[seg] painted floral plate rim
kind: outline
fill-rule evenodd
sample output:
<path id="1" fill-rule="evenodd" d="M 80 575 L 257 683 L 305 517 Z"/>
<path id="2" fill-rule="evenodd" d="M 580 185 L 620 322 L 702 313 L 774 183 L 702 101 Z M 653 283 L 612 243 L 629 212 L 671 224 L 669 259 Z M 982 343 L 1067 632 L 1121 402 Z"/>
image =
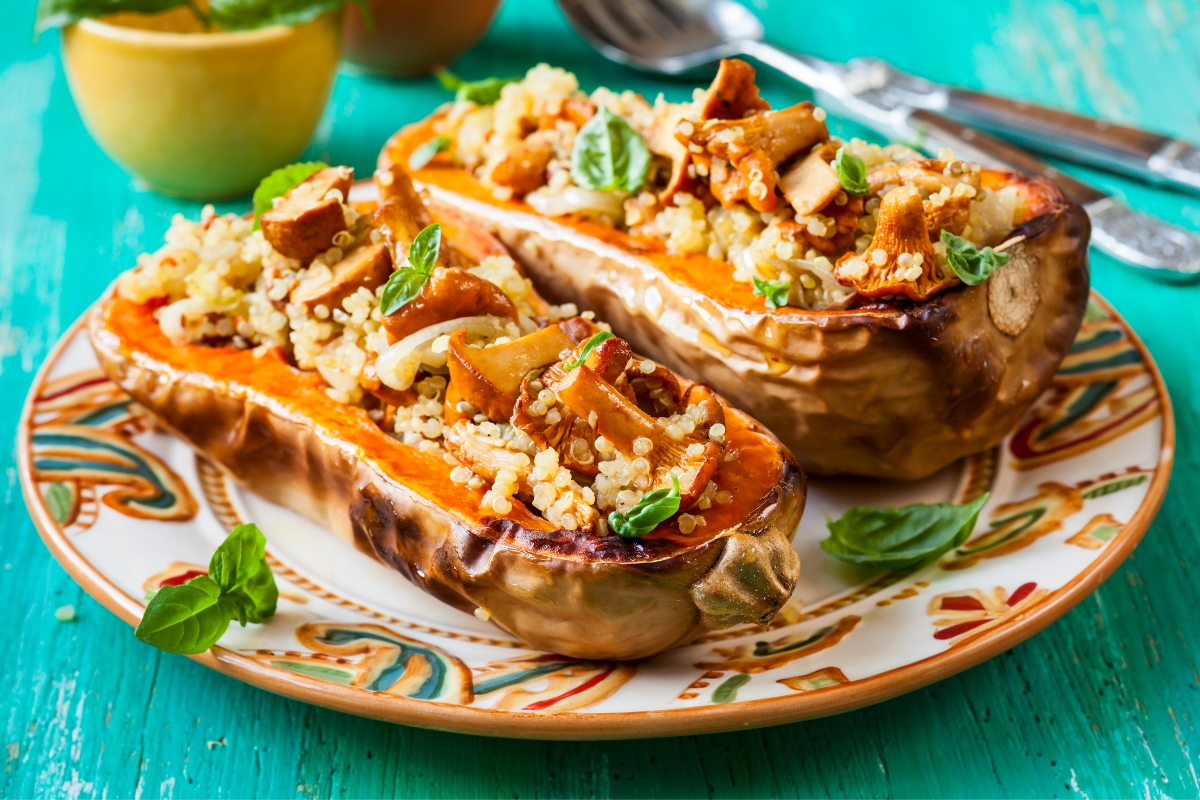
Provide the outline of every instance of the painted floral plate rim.
<path id="1" fill-rule="evenodd" d="M 401 723 L 476 734 L 536 738 L 633 738 L 714 732 L 792 722 L 858 708 L 911 691 L 976 665 L 1044 629 L 1098 587 L 1134 549 L 1155 516 L 1167 489 L 1174 451 L 1174 422 L 1166 387 L 1144 344 L 1107 303 L 1094 294 L 1082 330 L 1047 392 L 997 448 L 963 461 L 956 474 L 939 478 L 958 501 L 992 491 L 971 541 L 914 574 L 853 573 L 821 556 L 803 521 L 796 539 L 802 554 L 802 587 L 768 630 L 744 627 L 716 633 L 641 663 L 587 662 L 529 650 L 503 632 L 388 580 L 404 580 L 389 570 L 379 586 L 413 603 L 401 612 L 363 595 L 363 588 L 314 578 L 302 561 L 313 543 L 300 537 L 288 557 L 269 551 L 282 594 L 281 613 L 267 625 L 232 629 L 211 651 L 192 658 L 223 673 L 282 695 L 359 715 Z M 36 527 L 54 556 L 89 594 L 133 626 L 145 605 L 138 593 L 201 573 L 207 543 L 199 529 L 226 530 L 246 517 L 246 502 L 261 504 L 173 436 L 156 430 L 141 410 L 100 372 L 80 319 L 59 340 L 34 379 L 18 429 L 18 462 L 23 492 Z M 809 586 L 822 600 L 802 604 L 805 570 L 843 570 L 839 586 Z M 381 567 L 338 541 L 347 551 L 326 556 L 358 574 Z M 861 486 L 831 487 L 834 505 L 869 504 Z M 148 565 L 163 526 L 172 526 L 172 556 Z M 811 535 L 821 518 L 811 499 L 805 518 Z"/>

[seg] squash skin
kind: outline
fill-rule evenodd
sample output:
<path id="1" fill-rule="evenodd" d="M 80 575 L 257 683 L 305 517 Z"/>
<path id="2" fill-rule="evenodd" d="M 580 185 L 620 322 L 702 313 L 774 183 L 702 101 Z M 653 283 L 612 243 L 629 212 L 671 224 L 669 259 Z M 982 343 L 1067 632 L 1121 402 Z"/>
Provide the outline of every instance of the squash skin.
<path id="1" fill-rule="evenodd" d="M 637 349 L 681 374 L 705 383 L 769 427 L 812 474 L 849 474 L 892 479 L 920 479 L 961 458 L 996 445 L 1048 386 L 1081 325 L 1089 290 L 1087 247 L 1090 229 L 1086 213 L 1048 182 L 1011 173 L 984 171 L 985 186 L 1017 185 L 1035 215 L 1011 234 L 1026 237 L 1013 251 L 1034 264 L 1038 302 L 1031 318 L 1015 336 L 998 329 L 989 310 L 989 284 L 957 286 L 918 304 L 877 301 L 850 311 L 769 310 L 747 285 L 733 282 L 731 266 L 702 257 L 667 256 L 659 244 L 640 240 L 586 220 L 557 220 L 540 216 L 524 203 L 497 200 L 465 171 L 441 161 L 417 171 L 413 178 L 438 202 L 448 204 L 488 226 L 511 249 L 541 293 L 553 302 L 571 302 L 594 310 Z M 401 129 L 382 149 L 380 163 L 400 162 L 430 135 L 428 120 Z"/>
<path id="2" fill-rule="evenodd" d="M 713 628 L 770 620 L 792 593 L 800 566 L 789 540 L 803 510 L 805 478 L 790 454 L 746 415 L 730 410 L 729 439 L 751 457 L 772 456 L 763 462 L 768 484 L 734 524 L 717 527 L 711 534 L 680 541 L 665 537 L 625 540 L 563 532 L 515 501 L 513 513 L 503 520 L 479 515 L 481 492 L 449 482 L 449 464 L 403 445 L 381 432 L 364 410 L 342 405 L 325 396 L 319 376 L 294 369 L 275 354 L 257 357 L 249 350 L 173 344 L 161 331 L 151 309 L 108 294 L 90 313 L 88 331 L 104 371 L 165 426 L 256 494 L 297 511 L 394 567 L 437 597 L 468 612 L 482 606 L 494 622 L 533 647 L 580 658 L 629 659 L 651 656 Z"/>

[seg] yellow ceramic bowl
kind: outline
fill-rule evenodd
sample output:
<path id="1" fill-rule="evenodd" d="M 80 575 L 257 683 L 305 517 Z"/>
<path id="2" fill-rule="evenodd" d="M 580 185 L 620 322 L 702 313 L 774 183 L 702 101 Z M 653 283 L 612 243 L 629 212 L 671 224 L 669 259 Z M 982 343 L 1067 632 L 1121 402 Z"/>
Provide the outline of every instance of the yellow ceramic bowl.
<path id="1" fill-rule="evenodd" d="M 151 17 L 124 16 L 82 21 L 63 31 L 64 60 L 72 92 L 88 129 L 108 154 L 160 192 L 199 199 L 214 199 L 248 193 L 269 171 L 294 160 L 302 151 L 322 114 L 334 77 L 339 54 L 341 14 L 332 14 L 295 28 L 278 26 L 245 32 L 199 32 L 189 13 L 173 13 Z"/>

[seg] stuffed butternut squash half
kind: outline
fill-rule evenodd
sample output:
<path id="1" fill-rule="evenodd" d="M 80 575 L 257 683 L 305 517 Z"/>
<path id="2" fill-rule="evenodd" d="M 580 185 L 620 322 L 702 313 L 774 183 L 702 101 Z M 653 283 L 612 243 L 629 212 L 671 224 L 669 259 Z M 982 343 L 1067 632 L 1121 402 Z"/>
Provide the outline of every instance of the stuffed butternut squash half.
<path id="1" fill-rule="evenodd" d="M 258 220 L 205 210 L 199 223 L 176 217 L 163 247 L 120 278 L 89 319 L 90 338 L 106 372 L 161 422 L 251 490 L 307 516 L 381 559 L 444 601 L 496 623 L 533 647 L 582 658 L 640 658 L 665 650 L 710 629 L 769 620 L 794 591 L 800 564 L 789 540 L 803 510 L 806 480 L 791 454 L 766 429 L 710 390 L 636 354 L 589 313 L 544 302 L 498 240 L 445 205 L 426 206 L 403 167 L 377 172 L 379 203 L 347 204 L 353 173 L 348 168 L 321 168 L 283 195 Z"/>
<path id="2" fill-rule="evenodd" d="M 573 75 L 541 64 L 503 88 L 490 106 L 460 99 L 393 136 L 380 155 L 381 165 L 414 163 L 414 179 L 435 198 L 485 223 L 512 251 L 547 298 L 593 307 L 641 352 L 713 388 L 769 426 L 811 471 L 915 480 L 998 442 L 1047 386 L 1082 321 L 1088 293 L 1087 215 L 1046 181 L 966 163 L 945 150 L 932 160 L 902 145 L 881 146 L 829 137 L 823 111 L 808 102 L 773 111 L 757 92 L 754 70 L 742 61 L 727 60 L 711 85 L 686 103 L 650 102 L 631 92 L 580 92 Z"/>

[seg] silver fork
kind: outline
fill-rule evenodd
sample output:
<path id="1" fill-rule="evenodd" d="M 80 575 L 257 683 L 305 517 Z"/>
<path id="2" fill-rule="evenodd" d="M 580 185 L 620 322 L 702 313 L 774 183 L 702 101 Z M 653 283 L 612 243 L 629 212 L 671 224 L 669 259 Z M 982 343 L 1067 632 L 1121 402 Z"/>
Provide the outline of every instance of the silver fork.
<path id="1" fill-rule="evenodd" d="M 957 104 L 1003 110 L 1010 126 L 1020 122 L 1021 113 L 1008 113 L 1008 107 L 1024 104 L 944 87 L 897 70 L 878 60 L 864 59 L 844 65 L 785 51 L 763 41 L 764 28 L 752 12 L 733 0 L 557 0 L 569 20 L 579 33 L 609 59 L 643 70 L 674 75 L 689 72 L 732 56 L 748 56 L 814 88 L 819 101 L 895 139 L 921 142 L 928 153 L 945 146 L 987 165 L 1041 175 L 1057 183 L 1064 193 L 1087 209 L 1093 224 L 1093 244 L 1113 258 L 1164 279 L 1187 280 L 1200 276 L 1200 236 L 1129 208 L 1115 198 L 1061 172 L 1031 154 L 942 116 L 939 111 L 954 111 Z M 1200 187 L 1200 151 L 1176 141 L 1171 162 L 1161 151 L 1157 153 L 1160 178 L 1172 176 L 1195 188 Z M 1053 116 L 1028 127 L 1044 136 L 1046 126 L 1062 117 L 1084 122 L 1094 131 L 1100 129 L 1095 121 L 1045 109 Z M 1116 159 L 1097 156 L 1088 161 L 1107 168 L 1120 167 Z M 1120 129 L 1141 136 L 1146 144 L 1156 134 Z M 1198 162 L 1194 171 L 1185 163 L 1189 158 Z M 1073 149 L 1057 140 L 1060 149 Z M 1063 140 L 1073 134 L 1064 128 Z"/>

